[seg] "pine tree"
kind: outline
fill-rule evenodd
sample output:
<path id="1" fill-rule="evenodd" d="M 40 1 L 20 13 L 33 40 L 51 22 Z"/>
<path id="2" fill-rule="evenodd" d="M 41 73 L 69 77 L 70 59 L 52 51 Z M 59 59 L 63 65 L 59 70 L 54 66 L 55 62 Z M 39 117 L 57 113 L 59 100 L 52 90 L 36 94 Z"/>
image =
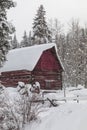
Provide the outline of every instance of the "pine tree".
<path id="1" fill-rule="evenodd" d="M 33 27 L 33 38 L 32 36 L 33 40 L 33 44 L 41 44 L 51 42 L 51 32 L 48 28 L 45 18 L 45 11 L 43 5 L 40 5 L 40 6 L 37 12 L 36 16 L 34 20 Z"/>
<path id="2" fill-rule="evenodd" d="M 14 49 L 19 47 L 18 40 L 17 42 L 16 34 L 15 34 L 12 41 L 11 42 L 11 48 Z"/>
<path id="3" fill-rule="evenodd" d="M 20 47 L 25 47 L 29 46 L 28 37 L 26 31 L 24 31 L 23 40 L 22 39 Z"/>
<path id="4" fill-rule="evenodd" d="M 15 3 L 13 2 L 11 1 L 13 0 L 0 0 L 0 65 L 1 67 L 3 63 L 6 59 L 6 55 L 10 47 L 9 42 L 9 34 L 11 34 L 12 33 L 14 28 L 13 27 L 7 20 L 7 10 L 11 8 L 11 7 L 15 7 Z"/>
<path id="5" fill-rule="evenodd" d="M 29 33 L 28 43 L 29 41 L 29 46 L 32 46 L 32 41 L 31 30 Z"/>

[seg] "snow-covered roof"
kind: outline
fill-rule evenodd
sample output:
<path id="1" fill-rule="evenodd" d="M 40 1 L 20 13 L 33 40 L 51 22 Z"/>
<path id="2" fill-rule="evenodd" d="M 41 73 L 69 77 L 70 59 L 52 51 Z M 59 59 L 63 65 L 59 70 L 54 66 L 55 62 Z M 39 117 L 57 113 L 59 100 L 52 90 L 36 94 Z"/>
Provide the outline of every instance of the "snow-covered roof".
<path id="1" fill-rule="evenodd" d="M 0 72 L 10 71 L 15 70 L 21 70 L 25 69 L 31 71 L 33 70 L 38 61 L 40 57 L 43 52 L 44 51 L 53 47 L 55 47 L 56 52 L 57 51 L 56 44 L 54 43 L 50 43 L 46 44 L 36 45 L 35 46 L 20 48 L 12 50 L 11 49 L 7 55 L 7 60 L 2 68 L 0 68 Z M 60 60 L 59 57 L 58 59 Z"/>

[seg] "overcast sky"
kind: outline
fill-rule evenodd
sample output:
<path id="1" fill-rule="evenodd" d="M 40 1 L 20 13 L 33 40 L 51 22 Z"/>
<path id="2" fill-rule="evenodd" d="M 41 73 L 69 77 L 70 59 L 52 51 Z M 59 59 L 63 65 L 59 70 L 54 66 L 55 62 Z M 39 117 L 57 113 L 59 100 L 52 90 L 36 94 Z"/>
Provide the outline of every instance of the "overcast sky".
<path id="1" fill-rule="evenodd" d="M 20 41 L 23 35 L 25 29 L 27 32 L 28 33 L 32 28 L 33 18 L 34 18 L 39 6 L 40 6 L 42 3 L 44 7 L 46 12 L 46 18 L 48 19 L 52 18 L 56 18 L 62 23 L 66 26 L 68 23 L 72 18 L 79 19 L 80 23 L 82 24 L 86 24 L 87 22 L 87 0 L 13 0 L 17 2 L 17 6 L 14 8 L 9 10 L 8 13 L 8 20 L 12 22 L 16 29 L 16 34 L 19 41 Z"/>

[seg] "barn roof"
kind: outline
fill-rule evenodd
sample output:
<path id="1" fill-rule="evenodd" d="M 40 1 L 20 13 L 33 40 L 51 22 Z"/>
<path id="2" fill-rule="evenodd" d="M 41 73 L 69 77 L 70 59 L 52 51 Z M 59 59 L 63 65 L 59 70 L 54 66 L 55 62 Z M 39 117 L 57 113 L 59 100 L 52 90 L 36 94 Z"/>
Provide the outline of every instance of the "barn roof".
<path id="1" fill-rule="evenodd" d="M 44 51 L 53 47 L 55 47 L 56 53 L 57 51 L 57 49 L 55 43 L 48 43 L 50 44 L 45 44 L 37 45 L 29 47 L 20 48 L 12 50 L 11 49 L 7 55 L 7 60 L 2 68 L 0 68 L 0 72 L 10 71 L 17 70 L 21 70 L 25 69 L 31 71 L 33 70 L 38 61 L 40 57 L 43 52 Z M 58 58 L 60 62 L 61 63 L 60 59 Z"/>

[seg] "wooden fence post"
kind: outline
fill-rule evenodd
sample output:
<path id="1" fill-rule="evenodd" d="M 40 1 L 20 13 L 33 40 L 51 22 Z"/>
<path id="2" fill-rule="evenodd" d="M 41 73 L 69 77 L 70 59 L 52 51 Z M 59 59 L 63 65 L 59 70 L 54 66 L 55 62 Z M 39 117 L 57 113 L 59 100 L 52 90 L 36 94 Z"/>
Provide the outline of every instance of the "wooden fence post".
<path id="1" fill-rule="evenodd" d="M 77 103 L 79 103 L 79 98 L 78 100 L 79 96 L 78 94 L 77 97 Z"/>

